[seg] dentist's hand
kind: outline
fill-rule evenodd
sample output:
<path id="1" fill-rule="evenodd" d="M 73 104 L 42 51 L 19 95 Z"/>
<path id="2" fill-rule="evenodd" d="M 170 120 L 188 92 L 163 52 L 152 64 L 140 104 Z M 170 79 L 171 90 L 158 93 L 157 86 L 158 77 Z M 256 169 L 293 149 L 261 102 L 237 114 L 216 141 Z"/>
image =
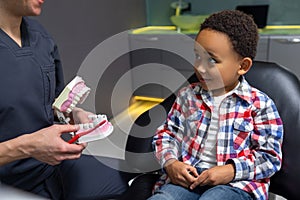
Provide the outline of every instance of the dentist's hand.
<path id="1" fill-rule="evenodd" d="M 78 130 L 78 126 L 72 125 L 66 124 L 68 125 L 53 125 L 49 127 L 42 129 L 31 134 L 22 135 L 24 143 L 19 146 L 19 150 L 24 153 L 27 157 L 32 157 L 40 161 L 47 163 L 51 165 L 58 165 L 61 161 L 69 159 L 76 159 L 80 157 L 82 152 L 86 146 L 86 144 L 70 144 L 65 141 L 60 136 L 65 133 L 74 132 Z"/>
<path id="2" fill-rule="evenodd" d="M 79 124 L 90 123 L 91 121 L 91 120 L 88 116 L 92 115 L 96 115 L 95 114 L 77 107 L 75 107 L 72 112 L 71 111 L 69 118 L 70 116 L 71 121 L 69 122 L 72 124 Z"/>

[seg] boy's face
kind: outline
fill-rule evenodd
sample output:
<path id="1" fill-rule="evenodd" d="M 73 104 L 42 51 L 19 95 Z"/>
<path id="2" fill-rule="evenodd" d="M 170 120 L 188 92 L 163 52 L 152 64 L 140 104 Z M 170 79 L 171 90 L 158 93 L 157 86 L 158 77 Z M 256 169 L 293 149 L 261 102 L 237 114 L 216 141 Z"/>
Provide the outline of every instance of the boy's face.
<path id="1" fill-rule="evenodd" d="M 235 52 L 227 35 L 223 34 L 223 33 L 208 29 L 203 29 L 198 35 L 195 42 L 195 55 L 196 55 L 194 67 L 195 72 L 199 80 L 202 87 L 206 90 L 212 91 L 215 96 L 221 95 L 226 93 L 235 88 L 238 83 L 239 76 L 243 74 L 242 65 L 243 59 Z"/>

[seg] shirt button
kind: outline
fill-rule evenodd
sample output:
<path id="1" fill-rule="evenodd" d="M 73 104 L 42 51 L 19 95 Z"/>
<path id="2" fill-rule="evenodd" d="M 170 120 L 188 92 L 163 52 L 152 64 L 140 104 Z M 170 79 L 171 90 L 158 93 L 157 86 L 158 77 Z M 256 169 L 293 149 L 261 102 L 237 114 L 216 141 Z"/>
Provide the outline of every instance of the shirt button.
<path id="1" fill-rule="evenodd" d="M 236 151 L 239 147 L 239 145 L 235 144 L 233 146 Z"/>

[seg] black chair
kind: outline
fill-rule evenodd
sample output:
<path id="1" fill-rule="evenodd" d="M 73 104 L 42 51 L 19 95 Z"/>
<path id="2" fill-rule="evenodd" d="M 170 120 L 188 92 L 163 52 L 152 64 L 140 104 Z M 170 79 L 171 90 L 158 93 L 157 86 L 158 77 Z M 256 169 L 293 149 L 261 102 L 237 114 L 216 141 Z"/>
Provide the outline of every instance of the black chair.
<path id="1" fill-rule="evenodd" d="M 300 148 L 300 84 L 299 80 L 295 75 L 285 68 L 275 63 L 271 63 L 258 61 L 254 61 L 253 65 L 249 72 L 246 74 L 246 78 L 249 83 L 267 94 L 274 100 L 283 121 L 285 131 L 283 145 L 283 164 L 281 170 L 271 178 L 270 192 L 280 195 L 290 200 L 295 200 L 300 198 L 300 190 L 298 189 L 300 184 L 300 154 L 298 153 Z M 133 181 L 131 186 L 122 199 L 145 199 L 151 195 L 151 190 L 159 175 L 153 172 L 160 171 L 160 167 L 154 157 L 151 143 L 153 135 L 157 127 L 162 124 L 167 113 L 170 109 L 175 99 L 175 95 L 173 94 L 160 104 L 142 114 L 136 121 L 130 132 L 128 139 L 126 148 L 127 152 L 125 156 L 127 164 L 136 172 L 142 174 Z M 187 81 L 194 82 L 197 80 L 194 75 Z M 140 153 L 139 157 L 135 156 Z"/>

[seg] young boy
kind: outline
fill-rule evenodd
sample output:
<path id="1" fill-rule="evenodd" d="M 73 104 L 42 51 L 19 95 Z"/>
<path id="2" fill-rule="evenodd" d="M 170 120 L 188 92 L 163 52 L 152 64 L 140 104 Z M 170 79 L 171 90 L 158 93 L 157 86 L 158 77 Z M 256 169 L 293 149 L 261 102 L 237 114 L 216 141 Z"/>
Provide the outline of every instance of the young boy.
<path id="1" fill-rule="evenodd" d="M 249 85 L 243 76 L 250 68 L 255 57 L 258 38 L 258 32 L 257 27 L 251 17 L 239 11 L 223 11 L 213 14 L 204 21 L 196 38 L 195 49 L 196 58 L 194 69 L 199 82 L 188 86 L 180 90 L 164 124 L 158 129 L 153 141 L 157 158 L 163 168 L 164 173 L 156 185 L 154 195 L 149 199 L 196 200 L 220 200 L 268 199 L 268 190 L 271 176 L 280 169 L 282 158 L 281 146 L 283 135 L 283 128 L 281 119 L 274 103 L 267 95 Z"/>

